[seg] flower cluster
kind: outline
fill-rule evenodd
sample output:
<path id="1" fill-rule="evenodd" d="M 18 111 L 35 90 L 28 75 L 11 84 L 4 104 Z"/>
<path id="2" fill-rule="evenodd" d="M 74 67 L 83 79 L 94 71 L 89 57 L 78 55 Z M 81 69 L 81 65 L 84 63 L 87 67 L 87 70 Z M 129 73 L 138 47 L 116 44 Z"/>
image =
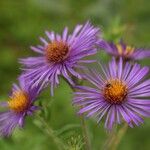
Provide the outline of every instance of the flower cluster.
<path id="1" fill-rule="evenodd" d="M 34 100 L 35 102 L 36 98 L 40 91 L 39 92 L 39 87 L 36 87 L 31 89 L 25 82 L 24 78 L 19 77 L 21 78 L 17 79 L 19 80 L 19 86 L 15 84 L 13 84 L 12 90 L 8 101 L 6 102 L 2 102 L 1 101 L 0 106 L 5 108 L 6 110 L 0 113 L 0 135 L 3 136 L 9 136 L 15 128 L 15 127 L 20 126 L 18 127 L 23 127 L 24 121 L 26 116 L 34 114 L 32 113 L 40 108 L 39 107 L 34 105 Z"/>
<path id="2" fill-rule="evenodd" d="M 101 40 L 99 43 L 100 48 L 104 49 L 106 52 L 112 56 L 116 57 L 117 58 L 122 57 L 123 59 L 128 61 L 129 60 L 133 61 L 136 60 L 140 60 L 145 58 L 149 58 L 150 56 L 150 50 L 142 48 L 136 48 L 132 46 L 128 45 L 126 45 L 121 39 L 120 42 L 116 44 L 117 43 L 110 42 L 104 41 L 106 40 Z"/>
<path id="3" fill-rule="evenodd" d="M 150 56 L 150 51 L 125 45 L 122 41 L 118 44 L 110 43 L 102 39 L 100 30 L 98 27 L 94 27 L 90 22 L 86 22 L 85 24 L 76 26 L 72 34 L 69 33 L 67 26 L 60 35 L 51 31 L 47 31 L 45 32 L 47 39 L 40 37 L 41 45 L 31 46 L 31 50 L 39 54 L 38 56 L 19 59 L 19 61 L 23 66 L 23 71 L 18 80 L 19 86 L 13 83 L 12 91 L 9 96 L 9 100 L 5 102 L 1 102 L 0 105 L 5 110 L 0 113 L 0 136 L 8 136 L 12 134 L 13 130 L 17 127 L 23 127 L 24 123 L 26 117 L 31 115 L 40 108 L 34 104 L 38 96 L 44 89 L 50 85 L 51 93 L 52 97 L 54 94 L 54 88 L 59 85 L 59 78 L 63 77 L 74 90 L 73 104 L 79 108 L 78 114 L 84 114 L 90 117 L 96 118 L 98 123 L 104 118 L 105 122 L 105 128 L 111 130 L 114 124 L 120 124 L 124 120 L 131 127 L 143 123 L 143 117 L 150 117 L 150 100 L 147 99 L 150 95 L 150 81 L 147 77 L 149 71 L 149 67 L 142 67 L 138 64 L 134 62 L 130 63 L 130 61 L 138 60 Z M 113 57 L 107 66 L 98 62 L 97 60 L 89 59 L 88 56 L 95 55 L 100 48 L 104 49 L 108 53 Z M 84 80 L 89 83 L 85 85 L 77 85 L 76 80 Z M 87 63 L 95 63 L 96 67 L 91 68 L 87 67 Z"/>
<path id="4" fill-rule="evenodd" d="M 33 87 L 39 85 L 43 88 L 46 85 L 50 84 L 51 88 L 51 95 L 53 95 L 53 89 L 58 83 L 59 85 L 59 80 L 58 76 L 62 76 L 72 85 L 74 85 L 74 82 L 72 80 L 72 76 L 74 76 L 80 79 L 82 78 L 80 74 L 76 70 L 80 68 L 84 68 L 83 63 L 89 63 L 93 62 L 93 60 L 89 60 L 85 58 L 85 57 L 96 54 L 97 50 L 96 46 L 98 42 L 99 29 L 94 27 L 88 22 L 84 25 L 77 25 L 71 35 L 68 34 L 68 28 L 65 28 L 62 34 L 62 35 L 55 34 L 54 32 L 49 32 L 47 31 L 45 32 L 49 40 L 45 40 L 45 39 L 41 37 L 40 39 L 43 45 L 39 45 L 35 47 L 33 45 L 31 48 L 32 50 L 37 52 L 41 56 L 27 58 L 25 59 L 20 59 L 21 65 L 22 63 L 25 67 L 24 78 L 29 81 L 29 84 Z"/>
<path id="5" fill-rule="evenodd" d="M 94 116 L 99 123 L 101 119 L 105 117 L 105 128 L 111 130 L 114 124 L 120 124 L 123 118 L 132 128 L 134 124 L 138 126 L 138 125 L 143 122 L 142 116 L 146 117 L 150 117 L 150 100 L 145 99 L 150 96 L 150 80 L 146 79 L 145 78 L 148 73 L 149 69 L 148 67 L 142 67 L 138 64 L 131 65 L 130 63 L 123 64 L 122 58 L 120 58 L 118 62 L 114 59 L 110 62 L 107 68 L 98 64 L 102 71 L 97 71 L 97 69 L 93 69 L 88 71 L 84 76 L 93 86 L 75 86 L 79 90 L 73 94 L 75 95 L 73 102 L 77 105 L 81 107 L 79 114 L 86 113 L 88 117 Z"/>

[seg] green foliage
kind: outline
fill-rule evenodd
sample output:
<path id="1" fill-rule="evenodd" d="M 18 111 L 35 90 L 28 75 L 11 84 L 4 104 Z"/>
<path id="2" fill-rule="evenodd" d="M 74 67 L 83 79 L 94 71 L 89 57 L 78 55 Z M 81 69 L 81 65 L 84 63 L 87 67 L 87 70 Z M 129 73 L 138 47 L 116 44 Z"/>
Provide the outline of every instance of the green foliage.
<path id="1" fill-rule="evenodd" d="M 71 137 L 68 141 L 68 150 L 81 150 L 82 149 L 84 144 L 83 141 L 82 137 L 79 135 L 75 135 Z"/>

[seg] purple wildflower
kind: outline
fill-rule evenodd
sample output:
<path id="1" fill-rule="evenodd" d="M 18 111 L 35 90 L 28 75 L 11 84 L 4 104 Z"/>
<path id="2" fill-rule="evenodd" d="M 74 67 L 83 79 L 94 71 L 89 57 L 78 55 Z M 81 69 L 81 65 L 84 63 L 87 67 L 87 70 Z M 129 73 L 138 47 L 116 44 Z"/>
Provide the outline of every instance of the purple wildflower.
<path id="1" fill-rule="evenodd" d="M 133 65 L 129 63 L 123 63 L 122 59 L 121 57 L 117 63 L 114 58 L 109 64 L 108 68 L 101 65 L 102 72 L 98 72 L 97 69 L 89 70 L 87 74 L 84 75 L 85 79 L 86 79 L 95 87 L 85 86 L 77 86 L 78 91 L 75 94 L 73 101 L 74 104 L 80 107 L 79 114 L 85 113 L 88 117 L 92 116 L 96 118 L 98 123 L 100 122 L 102 118 L 105 118 L 105 128 L 111 130 L 114 124 L 120 124 L 124 120 L 131 128 L 135 123 L 138 127 L 140 123 L 143 123 L 143 117 L 150 117 L 150 100 L 145 99 L 150 96 L 150 79 L 144 79 L 149 72 L 149 68 L 145 67 L 141 68 L 139 64 L 135 64 Z"/>
<path id="2" fill-rule="evenodd" d="M 72 86 L 74 83 L 71 78 L 74 76 L 78 78 L 82 78 L 81 77 L 80 73 L 77 72 L 77 69 L 85 67 L 81 64 L 84 63 L 90 63 L 94 61 L 92 60 L 82 59 L 87 56 L 94 55 L 97 51 L 96 47 L 96 43 L 98 40 L 99 29 L 94 27 L 88 22 L 84 25 L 77 25 L 74 30 L 72 34 L 68 34 L 68 28 L 66 27 L 63 32 L 62 36 L 54 33 L 52 30 L 52 32 L 46 31 L 46 34 L 48 38 L 48 41 L 43 38 L 39 38 L 43 44 L 44 45 L 39 45 L 36 47 L 31 47 L 32 50 L 40 54 L 42 56 L 36 57 L 32 57 L 24 59 L 20 59 L 21 65 L 22 63 L 25 67 L 25 73 L 24 77 L 28 80 L 30 85 L 33 87 L 40 84 L 41 86 L 42 87 L 50 83 L 51 87 L 51 93 L 53 96 L 53 90 L 55 86 L 59 84 L 59 80 L 57 76 L 62 75 Z"/>
<path id="3" fill-rule="evenodd" d="M 149 58 L 150 56 L 150 51 L 148 48 L 147 50 L 142 48 L 135 48 L 131 46 L 126 45 L 122 40 L 117 44 L 112 43 L 112 42 L 110 43 L 103 40 L 99 42 L 99 46 L 103 49 L 109 54 L 118 58 L 118 57 L 122 57 L 125 60 L 139 60 L 145 58 Z"/>
<path id="4" fill-rule="evenodd" d="M 32 115 L 32 114 L 35 110 L 39 109 L 38 106 L 34 106 L 33 103 L 35 99 L 39 93 L 39 91 L 37 87 L 32 89 L 32 90 L 26 85 L 24 79 L 20 77 L 19 82 L 20 87 L 19 87 L 15 84 L 13 84 L 12 92 L 7 102 L 2 102 L 1 101 L 0 106 L 5 108 L 6 110 L 0 113 L 0 136 L 10 136 L 13 131 L 16 127 L 23 127 L 24 123 L 24 120 L 27 115 Z"/>

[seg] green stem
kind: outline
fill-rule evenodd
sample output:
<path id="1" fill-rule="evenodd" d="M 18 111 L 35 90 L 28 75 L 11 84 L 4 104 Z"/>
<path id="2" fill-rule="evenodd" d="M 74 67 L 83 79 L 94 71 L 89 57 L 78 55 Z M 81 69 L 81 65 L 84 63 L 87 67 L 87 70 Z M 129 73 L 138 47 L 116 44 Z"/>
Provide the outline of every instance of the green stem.
<path id="1" fill-rule="evenodd" d="M 65 145 L 61 139 L 56 136 L 53 130 L 45 120 L 45 118 L 44 120 L 41 116 L 37 115 L 36 115 L 39 120 L 44 127 L 43 129 L 42 127 L 42 131 L 44 129 L 48 135 L 50 137 L 51 137 L 54 142 L 58 148 L 60 150 L 67 150 L 67 146 Z"/>
<path id="2" fill-rule="evenodd" d="M 84 141 L 85 149 L 86 150 L 91 150 L 91 145 L 90 140 L 88 134 L 88 130 L 86 125 L 86 121 L 85 120 L 84 115 L 81 115 L 81 122 L 80 120 L 82 131 Z M 76 90 L 64 77 L 64 79 L 68 84 L 74 93 Z M 77 84 L 75 85 L 81 85 L 81 82 L 80 84 L 76 78 L 72 78 L 72 79 L 74 82 L 75 83 Z"/>
<path id="3" fill-rule="evenodd" d="M 87 128 L 85 119 L 83 115 L 81 117 L 81 124 L 83 136 L 84 141 L 85 145 L 85 150 L 91 150 L 91 145 L 90 140 L 88 134 L 88 129 Z"/>
<path id="4" fill-rule="evenodd" d="M 128 128 L 128 124 L 126 122 L 123 127 L 119 130 L 115 140 L 112 144 L 112 150 L 117 150 L 117 148 L 120 143 Z"/>
<path id="5" fill-rule="evenodd" d="M 107 140 L 106 141 L 104 145 L 103 150 L 117 150 L 117 148 L 126 132 L 128 128 L 128 125 L 125 123 L 121 129 L 117 132 L 115 127 L 114 129 L 113 129 L 109 135 Z"/>
<path id="6" fill-rule="evenodd" d="M 105 142 L 103 146 L 102 150 L 110 150 L 111 144 L 114 140 L 116 135 L 116 126 L 111 130 L 112 131 L 108 133 L 108 137 Z"/>

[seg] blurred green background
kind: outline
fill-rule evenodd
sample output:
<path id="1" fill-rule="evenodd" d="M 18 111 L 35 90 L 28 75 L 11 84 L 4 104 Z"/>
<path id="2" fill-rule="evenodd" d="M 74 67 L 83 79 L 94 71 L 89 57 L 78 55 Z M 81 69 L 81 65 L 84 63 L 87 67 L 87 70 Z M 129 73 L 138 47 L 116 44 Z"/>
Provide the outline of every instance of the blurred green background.
<path id="1" fill-rule="evenodd" d="M 72 30 L 75 25 L 79 23 L 83 23 L 87 20 L 90 20 L 94 24 L 101 27 L 105 39 L 117 41 L 122 36 L 126 42 L 134 45 L 144 47 L 150 47 L 149 41 L 150 39 L 150 21 L 149 17 L 150 13 L 150 0 L 23 0 L 25 1 L 17 0 L 0 0 L 0 100 L 7 100 L 9 91 L 10 91 L 12 83 L 15 82 L 21 71 L 18 69 L 22 67 L 17 63 L 18 58 L 34 55 L 29 48 L 30 45 L 35 45 L 39 42 L 38 37 L 44 35 L 44 30 L 53 30 L 60 33 L 64 27 L 67 26 Z M 61 85 L 55 90 L 55 96 L 51 99 L 50 97 L 48 88 L 40 97 L 40 105 L 44 106 L 43 111 L 38 113 L 43 116 L 50 127 L 54 129 L 54 133 L 62 140 L 69 145 L 80 145 L 80 141 L 82 141 L 80 126 L 80 120 L 75 113 L 75 109 L 71 106 L 71 91 L 68 86 L 64 81 L 61 81 Z M 57 146 L 51 137 L 47 133 L 43 125 L 35 116 L 27 118 L 25 128 L 22 130 L 17 130 L 10 139 L 0 139 L 0 150 L 26 150 L 30 149 L 35 150 L 57 150 Z M 120 150 L 150 150 L 150 139 L 149 135 L 150 131 L 150 120 L 145 118 L 145 122 L 142 126 L 132 129 L 128 129 L 118 148 Z M 98 125 L 92 120 L 87 120 L 92 147 L 92 150 L 100 150 L 106 138 L 106 131 L 104 131 L 103 125 Z M 148 58 L 147 61 L 141 61 L 145 65 L 150 65 Z M 102 59 L 105 60 L 106 56 L 104 53 Z M 71 148 L 70 146 L 70 150 L 78 150 Z M 96 56 L 100 58 L 100 55 Z"/>

